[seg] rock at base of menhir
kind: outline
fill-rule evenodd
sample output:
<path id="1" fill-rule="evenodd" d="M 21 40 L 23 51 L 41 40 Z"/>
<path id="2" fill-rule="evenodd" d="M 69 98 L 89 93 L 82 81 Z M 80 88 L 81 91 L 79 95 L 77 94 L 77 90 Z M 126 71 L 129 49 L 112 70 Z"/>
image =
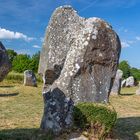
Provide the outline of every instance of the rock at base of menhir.
<path id="1" fill-rule="evenodd" d="M 11 69 L 11 65 L 10 61 L 8 57 L 8 55 L 5 48 L 1 42 L 0 43 L 0 82 L 3 80 L 10 70 Z"/>
<path id="2" fill-rule="evenodd" d="M 117 70 L 116 76 L 114 81 L 113 84 L 111 91 L 112 96 L 113 95 L 117 95 L 120 94 L 121 86 L 121 84 L 123 73 L 121 70 Z"/>
<path id="3" fill-rule="evenodd" d="M 61 131 L 62 126 L 64 126 L 66 117 L 69 113 L 68 108 L 65 111 L 64 102 L 65 102 L 64 98 L 69 98 L 76 104 L 79 102 L 92 102 L 107 103 L 109 100 L 109 95 L 112 85 L 112 83 L 116 73 L 121 49 L 121 46 L 119 38 L 110 25 L 106 22 L 99 18 L 90 18 L 88 19 L 80 17 L 73 8 L 68 6 L 66 6 L 57 8 L 53 14 L 49 23 L 44 41 L 42 50 L 40 55 L 39 72 L 43 77 L 44 85 L 44 92 L 46 87 L 48 91 L 43 93 L 44 101 L 44 116 L 42 120 L 41 128 L 45 130 L 45 131 L 49 129 L 56 133 Z M 57 117 L 53 117 L 48 111 L 53 110 L 55 111 L 51 114 L 59 114 L 62 119 L 57 122 Z M 57 95 L 60 91 L 65 95 L 58 98 Z M 57 106 L 50 105 L 54 99 Z M 53 92 L 57 89 L 59 92 Z M 69 106 L 69 102 L 65 105 Z M 61 115 L 59 112 L 61 109 Z"/>
<path id="4" fill-rule="evenodd" d="M 37 82 L 36 77 L 32 70 L 27 70 L 25 71 L 24 72 L 24 85 L 26 86 L 30 86 L 37 87 Z"/>
<path id="5" fill-rule="evenodd" d="M 126 83 L 125 86 L 127 87 L 131 87 L 135 86 L 135 81 L 133 76 L 131 76 L 126 79 Z"/>
<path id="6" fill-rule="evenodd" d="M 56 135 L 60 133 L 61 132 L 65 131 L 67 129 L 71 128 L 71 127 L 73 124 L 73 116 L 72 118 L 73 110 L 73 101 L 69 98 L 67 98 L 63 92 L 59 89 L 57 88 L 52 91 L 45 92 L 45 91 L 43 92 L 44 102 L 44 113 L 41 124 L 40 128 L 45 131 L 48 132 L 52 131 L 51 132 Z"/>

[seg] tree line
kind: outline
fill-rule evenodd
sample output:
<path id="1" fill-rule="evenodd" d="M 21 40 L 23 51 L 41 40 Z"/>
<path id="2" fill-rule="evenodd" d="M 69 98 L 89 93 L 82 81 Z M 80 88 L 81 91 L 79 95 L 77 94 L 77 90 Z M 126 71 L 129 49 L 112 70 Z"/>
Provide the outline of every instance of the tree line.
<path id="1" fill-rule="evenodd" d="M 33 56 L 32 56 L 25 54 L 19 54 L 13 50 L 12 49 L 8 49 L 7 52 L 10 60 L 12 64 L 12 71 L 18 72 L 21 73 L 25 71 L 26 70 L 32 70 L 36 73 L 38 70 L 39 61 L 40 57 L 40 52 L 35 53 Z"/>
<path id="2" fill-rule="evenodd" d="M 39 61 L 40 57 L 40 52 L 35 53 L 33 56 L 30 56 L 26 54 L 19 54 L 13 50 L 12 49 L 8 49 L 7 52 L 10 60 L 12 64 L 12 71 L 13 71 L 21 73 L 28 69 L 32 70 L 36 73 L 38 70 Z M 123 79 L 125 79 L 129 77 L 129 76 L 133 76 L 137 81 L 140 81 L 140 69 L 135 68 L 130 66 L 128 62 L 129 61 L 121 61 L 119 65 L 119 69 L 123 71 Z"/>
<path id="3" fill-rule="evenodd" d="M 136 81 L 140 81 L 140 69 L 135 68 L 130 66 L 128 62 L 129 61 L 121 61 L 119 65 L 119 69 L 123 71 L 123 79 L 125 79 L 129 77 L 129 76 L 133 76 Z"/>

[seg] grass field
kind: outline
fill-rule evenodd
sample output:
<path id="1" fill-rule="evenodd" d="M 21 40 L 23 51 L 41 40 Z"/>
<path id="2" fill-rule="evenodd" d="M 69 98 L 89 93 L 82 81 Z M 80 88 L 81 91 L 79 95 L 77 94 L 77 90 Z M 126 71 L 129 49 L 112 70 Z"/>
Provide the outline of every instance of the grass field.
<path id="1" fill-rule="evenodd" d="M 0 140 L 27 140 L 35 139 L 35 137 L 34 137 L 38 132 L 43 110 L 43 102 L 41 92 L 42 88 L 42 84 L 39 84 L 38 87 L 26 87 L 24 86 L 20 83 L 12 82 L 6 80 L 0 83 Z M 122 89 L 121 94 L 120 96 L 114 96 L 116 95 L 110 97 L 110 101 L 116 110 L 118 114 L 118 120 L 113 132 L 114 138 L 112 139 L 125 140 L 139 140 L 140 138 L 140 96 L 136 96 L 135 93 L 136 88 L 126 88 Z M 44 136 L 44 140 L 48 140 Z"/>

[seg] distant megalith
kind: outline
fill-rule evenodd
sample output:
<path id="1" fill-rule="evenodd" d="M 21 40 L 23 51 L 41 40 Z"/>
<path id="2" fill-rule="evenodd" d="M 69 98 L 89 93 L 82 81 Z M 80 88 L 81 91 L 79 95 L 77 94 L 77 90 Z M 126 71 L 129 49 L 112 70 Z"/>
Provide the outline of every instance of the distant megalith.
<path id="1" fill-rule="evenodd" d="M 88 19 L 80 17 L 72 7 L 68 6 L 64 6 L 56 9 L 52 16 L 48 26 L 43 45 L 40 58 L 39 70 L 38 72 L 43 76 L 44 84 L 43 94 L 45 106 L 44 111 L 44 115 L 42 121 L 41 128 L 45 130 L 51 130 L 55 133 L 59 133 L 67 127 L 70 127 L 72 124 L 72 115 L 73 102 L 75 104 L 79 102 L 100 102 L 104 103 L 108 102 L 109 95 L 114 77 L 115 77 L 119 59 L 120 53 L 121 48 L 120 41 L 117 35 L 109 24 L 101 19 L 93 17 Z M 57 94 L 62 98 L 58 100 Z M 57 104 L 61 107 L 57 110 Z M 65 111 L 63 105 L 67 106 Z M 59 112 L 61 109 L 61 113 Z M 54 102 L 51 101 L 54 100 Z"/>
<path id="2" fill-rule="evenodd" d="M 25 71 L 24 72 L 24 85 L 26 86 L 30 86 L 37 87 L 37 84 L 36 77 L 32 70 L 27 70 Z"/>
<path id="3" fill-rule="evenodd" d="M 133 76 L 131 76 L 126 79 L 126 83 L 125 86 L 127 87 L 131 87 L 135 86 L 135 81 Z"/>
<path id="4" fill-rule="evenodd" d="M 114 79 L 113 85 L 111 90 L 111 94 L 117 95 L 120 94 L 121 86 L 122 79 L 123 73 L 122 71 L 118 69 L 116 74 L 115 81 Z"/>
<path id="5" fill-rule="evenodd" d="M 124 79 L 123 81 L 122 79 L 121 86 L 121 87 L 125 87 L 126 85 L 126 79 Z"/>
<path id="6" fill-rule="evenodd" d="M 3 80 L 10 70 L 11 69 L 11 65 L 10 61 L 8 57 L 8 55 L 4 46 L 1 41 L 0 43 L 0 82 Z"/>

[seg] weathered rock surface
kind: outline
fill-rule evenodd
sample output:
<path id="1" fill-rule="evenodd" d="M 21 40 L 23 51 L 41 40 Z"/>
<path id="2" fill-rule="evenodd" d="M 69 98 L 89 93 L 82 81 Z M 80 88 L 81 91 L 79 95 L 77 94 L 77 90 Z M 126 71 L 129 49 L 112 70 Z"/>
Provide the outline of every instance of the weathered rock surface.
<path id="1" fill-rule="evenodd" d="M 121 87 L 125 87 L 126 85 L 126 79 L 124 79 L 121 83 Z"/>
<path id="2" fill-rule="evenodd" d="M 25 71 L 24 72 L 24 85 L 27 86 L 32 86 L 36 87 L 37 85 L 36 77 L 32 70 L 27 70 Z"/>
<path id="3" fill-rule="evenodd" d="M 3 80 L 10 70 L 11 69 L 11 65 L 10 61 L 8 57 L 8 55 L 5 48 L 1 42 L 0 43 L 0 82 Z"/>
<path id="4" fill-rule="evenodd" d="M 41 124 L 41 129 L 48 131 L 48 130 L 52 130 L 54 134 L 58 134 L 63 131 L 69 128 L 73 125 L 73 120 L 72 116 L 73 110 L 73 101 L 69 98 L 67 98 L 63 92 L 60 89 L 56 88 L 54 90 L 43 94 L 45 106 L 44 111 L 44 113 Z"/>
<path id="5" fill-rule="evenodd" d="M 121 47 L 119 38 L 110 25 L 101 19 L 97 18 L 92 18 L 86 19 L 78 16 L 78 14 L 72 8 L 67 6 L 57 8 L 53 14 L 49 23 L 44 41 L 43 47 L 41 53 L 39 69 L 39 73 L 43 76 L 44 82 L 44 88 L 43 93 L 45 106 L 43 120 L 41 126 L 42 129 L 55 131 L 60 132 L 62 128 L 55 130 L 51 128 L 55 123 L 59 115 L 57 115 L 51 119 L 50 125 L 47 124 L 48 117 L 52 118 L 51 113 L 47 110 L 51 110 L 51 106 L 48 102 L 48 94 L 58 94 L 63 93 L 67 98 L 71 98 L 75 104 L 79 102 L 101 102 L 105 103 L 108 102 L 109 95 L 114 77 L 115 77 L 118 64 Z M 53 96 L 51 100 L 55 100 L 55 104 L 58 101 L 57 97 Z M 61 99 L 63 100 L 59 100 L 57 104 L 63 104 L 64 98 Z M 58 122 L 64 124 L 65 124 L 65 118 Z M 60 114 L 59 109 L 55 111 L 56 114 Z M 61 105 L 62 112 L 65 112 L 63 107 Z M 69 102 L 67 102 L 67 106 L 69 106 Z M 59 124 L 57 127 L 56 128 L 59 128 Z M 68 114 L 72 114 L 71 112 Z"/>
<path id="6" fill-rule="evenodd" d="M 135 77 L 131 76 L 127 78 L 126 81 L 126 85 L 124 86 L 128 87 L 132 87 L 136 85 L 135 84 L 134 78 Z"/>
<path id="7" fill-rule="evenodd" d="M 122 71 L 118 69 L 116 75 L 115 79 L 113 83 L 112 89 L 111 90 L 111 94 L 115 94 L 116 95 L 120 94 L 121 86 L 121 84 L 123 73 Z"/>

